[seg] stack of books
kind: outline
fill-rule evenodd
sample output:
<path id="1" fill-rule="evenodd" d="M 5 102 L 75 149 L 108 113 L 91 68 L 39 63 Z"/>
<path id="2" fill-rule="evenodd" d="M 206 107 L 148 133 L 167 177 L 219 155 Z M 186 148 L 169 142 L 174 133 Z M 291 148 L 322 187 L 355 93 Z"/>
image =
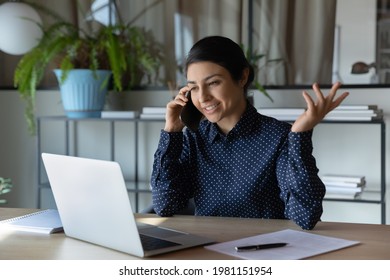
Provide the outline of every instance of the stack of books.
<path id="1" fill-rule="evenodd" d="M 325 116 L 324 120 L 343 121 L 370 121 L 379 120 L 383 119 L 383 110 L 379 109 L 377 105 L 340 105 L 332 111 Z M 258 111 L 261 114 L 276 118 L 277 119 L 283 121 L 293 121 L 297 119 L 300 115 L 304 113 L 305 108 L 259 108 Z"/>
<path id="2" fill-rule="evenodd" d="M 296 120 L 299 116 L 305 112 L 305 108 L 284 108 L 276 107 L 274 108 L 260 108 L 256 110 L 260 113 L 260 114 L 272 117 L 282 121 L 292 121 Z"/>
<path id="3" fill-rule="evenodd" d="M 101 116 L 101 118 L 108 119 L 134 119 L 138 117 L 139 116 L 139 112 L 137 111 L 102 111 Z"/>
<path id="4" fill-rule="evenodd" d="M 166 107 L 143 107 L 140 116 L 141 119 L 156 119 L 158 120 L 163 119 L 161 120 L 165 119 Z"/>
<path id="5" fill-rule="evenodd" d="M 339 198 L 354 199 L 360 197 L 365 187 L 366 183 L 365 176 L 343 175 L 327 174 L 320 177 L 326 188 L 326 193 L 325 198 Z"/>
<path id="6" fill-rule="evenodd" d="M 340 105 L 332 111 L 325 116 L 324 120 L 341 120 L 346 121 L 344 120 L 351 121 L 366 121 L 383 120 L 383 110 L 379 109 L 377 105 Z"/>

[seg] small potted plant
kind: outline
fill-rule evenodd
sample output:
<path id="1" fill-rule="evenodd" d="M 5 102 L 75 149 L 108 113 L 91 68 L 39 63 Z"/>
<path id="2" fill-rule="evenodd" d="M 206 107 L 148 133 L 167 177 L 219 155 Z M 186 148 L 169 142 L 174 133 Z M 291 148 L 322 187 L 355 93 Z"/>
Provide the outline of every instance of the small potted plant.
<path id="1" fill-rule="evenodd" d="M 101 24 L 97 30 L 85 30 L 71 23 L 64 20 L 54 12 L 42 9 L 57 19 L 54 23 L 48 26 L 42 25 L 43 36 L 39 44 L 21 58 L 14 73 L 14 82 L 21 96 L 26 102 L 26 118 L 30 132 L 35 134 L 35 102 L 36 90 L 43 77 L 48 66 L 54 64 L 56 69 L 55 73 L 59 81 L 64 108 L 66 113 L 68 101 L 64 96 L 70 90 L 62 90 L 61 86 L 67 87 L 71 77 L 81 78 L 80 72 L 73 76 L 72 70 L 83 71 L 83 79 L 79 84 L 86 80 L 96 80 L 97 84 L 94 88 L 97 95 L 87 99 L 98 99 L 100 104 L 86 110 L 98 112 L 103 109 L 107 88 L 109 87 L 118 92 L 139 85 L 140 80 L 146 75 L 150 79 L 152 75 L 157 75 L 162 59 L 162 45 L 156 42 L 151 34 L 142 28 L 121 23 L 106 26 Z M 70 109 L 68 117 L 81 117 L 78 114 L 74 115 L 80 108 Z M 89 73 L 84 75 L 88 69 Z"/>

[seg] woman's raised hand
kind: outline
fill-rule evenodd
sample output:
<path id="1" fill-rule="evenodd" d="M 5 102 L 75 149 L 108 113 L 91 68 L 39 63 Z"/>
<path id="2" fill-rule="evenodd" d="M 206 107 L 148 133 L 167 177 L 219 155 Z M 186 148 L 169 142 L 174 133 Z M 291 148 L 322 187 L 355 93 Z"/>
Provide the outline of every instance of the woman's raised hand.
<path id="1" fill-rule="evenodd" d="M 305 91 L 303 92 L 303 96 L 307 104 L 307 109 L 294 123 L 290 131 L 296 132 L 300 132 L 307 131 L 312 129 L 320 122 L 321 122 L 326 115 L 327 114 L 341 104 L 342 101 L 348 96 L 349 92 L 344 92 L 336 98 L 336 94 L 342 83 L 336 82 L 332 87 L 328 95 L 324 96 L 324 95 L 316 82 L 313 85 L 313 89 L 316 95 L 316 100 L 313 100 L 311 96 Z"/>

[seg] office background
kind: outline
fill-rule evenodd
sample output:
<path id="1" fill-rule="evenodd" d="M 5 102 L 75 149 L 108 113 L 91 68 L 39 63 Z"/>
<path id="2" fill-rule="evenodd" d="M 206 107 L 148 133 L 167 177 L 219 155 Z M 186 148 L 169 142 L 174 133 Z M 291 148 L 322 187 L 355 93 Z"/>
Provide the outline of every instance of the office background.
<path id="1" fill-rule="evenodd" d="M 8 207 L 19 207 L 32 208 L 36 207 L 37 195 L 37 138 L 29 135 L 24 117 L 24 104 L 14 89 L 1 89 L 0 94 L 0 126 L 1 130 L 0 161 L 1 176 L 13 178 L 14 186 L 13 191 L 7 195 Z M 373 154 L 378 148 L 378 134 L 366 128 L 359 128 L 357 132 L 363 132 L 364 135 L 354 139 L 355 132 L 351 133 L 352 137 L 343 139 L 342 135 L 346 130 L 344 126 L 321 129 L 316 129 L 314 135 L 315 149 L 314 153 L 319 164 L 320 169 L 325 170 L 335 168 L 341 171 L 348 170 L 348 166 L 352 167 L 349 173 L 364 172 L 368 180 L 378 183 L 379 156 Z M 324 220 L 380 223 L 379 205 L 332 202 L 325 202 Z M 344 104 L 377 104 L 384 110 L 386 124 L 389 125 L 388 114 L 390 107 L 389 89 L 385 87 L 363 87 L 346 87 L 351 93 Z M 107 137 L 107 129 L 97 130 L 95 125 L 82 126 L 82 133 L 90 136 L 81 141 L 78 148 L 80 155 L 89 157 L 108 158 Z M 302 88 L 291 88 L 283 89 L 279 88 L 268 90 L 275 102 L 271 102 L 259 93 L 254 92 L 255 107 L 287 107 L 304 106 L 304 101 L 301 95 Z M 153 153 L 157 145 L 158 137 L 162 124 L 155 123 L 143 131 L 140 149 L 141 158 L 139 163 L 140 179 L 146 180 L 150 177 Z M 139 109 L 145 106 L 164 106 L 170 97 L 170 92 L 165 90 L 136 91 L 128 95 L 128 101 L 132 109 Z M 37 97 L 37 116 L 64 115 L 58 89 L 38 90 Z M 358 59 L 375 60 L 375 40 L 368 39 L 362 40 L 359 32 L 346 32 L 351 38 L 344 40 L 340 47 L 340 57 L 344 52 L 349 54 L 353 46 L 362 46 L 367 55 L 362 54 Z M 131 131 L 126 131 L 120 137 L 121 144 L 128 141 L 129 147 L 128 151 L 124 150 L 119 156 L 126 173 L 134 163 L 132 157 Z M 333 149 L 342 151 L 350 147 L 359 153 L 349 154 L 342 166 L 338 166 L 339 159 L 325 149 L 330 142 Z M 62 136 L 52 131 L 46 141 L 48 151 L 53 150 L 55 145 L 64 141 Z M 375 1 L 360 1 L 358 6 L 355 1 L 352 5 L 369 14 L 375 9 Z M 349 57 L 345 62 L 340 62 L 340 72 L 347 73 L 352 63 L 356 61 Z M 50 191 L 42 193 L 44 197 L 42 207 L 52 207 Z M 350 11 L 341 17 L 347 24 L 356 18 L 356 14 Z M 389 133 L 387 129 L 386 136 L 386 165 L 390 167 L 389 158 Z M 375 21 L 370 25 L 365 22 L 361 22 L 362 28 L 373 28 L 369 36 L 375 37 Z M 343 77 L 345 82 L 357 83 L 357 77 L 348 75 Z M 369 81 L 369 74 L 358 78 L 365 84 Z M 365 161 L 365 169 L 361 170 L 355 163 L 361 161 Z M 387 221 L 389 221 L 390 212 L 387 206 Z M 359 44 L 350 43 L 359 38 Z M 150 202 L 145 197 L 144 206 Z M 385 180 L 389 183 L 389 171 Z"/>

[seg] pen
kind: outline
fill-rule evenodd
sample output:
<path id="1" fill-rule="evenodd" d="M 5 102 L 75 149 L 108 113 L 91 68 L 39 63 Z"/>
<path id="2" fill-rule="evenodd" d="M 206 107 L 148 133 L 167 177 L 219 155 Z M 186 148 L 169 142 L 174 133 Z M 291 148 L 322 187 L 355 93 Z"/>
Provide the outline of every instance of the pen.
<path id="1" fill-rule="evenodd" d="M 267 244 L 262 244 L 245 246 L 235 247 L 236 251 L 238 252 L 253 251 L 265 249 L 276 248 L 285 246 L 289 243 L 269 243 Z"/>

